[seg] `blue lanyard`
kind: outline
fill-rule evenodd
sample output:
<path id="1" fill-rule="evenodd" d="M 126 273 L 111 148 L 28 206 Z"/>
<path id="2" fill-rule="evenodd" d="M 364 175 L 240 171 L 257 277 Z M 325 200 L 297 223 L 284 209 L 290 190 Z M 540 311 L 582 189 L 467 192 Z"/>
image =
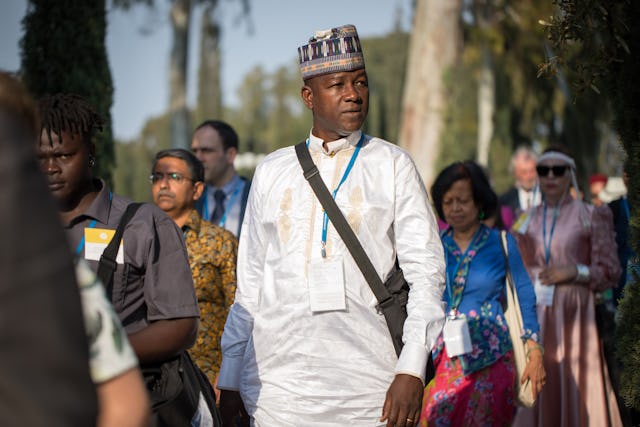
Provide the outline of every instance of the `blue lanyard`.
<path id="1" fill-rule="evenodd" d="M 543 243 L 545 254 L 545 264 L 548 265 L 550 259 L 551 243 L 558 215 L 559 208 L 556 206 L 553 211 L 553 220 L 550 232 L 549 233 L 548 241 L 547 242 L 546 231 L 547 205 L 548 204 L 544 203 L 543 212 L 543 223 L 542 225 Z"/>
<path id="2" fill-rule="evenodd" d="M 358 142 L 345 171 L 338 185 L 332 193 L 334 200 L 338 191 L 350 173 L 353 166 L 361 148 L 364 140 L 364 132 L 363 132 Z M 322 257 L 326 259 L 326 246 L 328 226 L 329 219 L 327 213 L 323 209 L 323 223 L 322 230 L 321 253 Z M 307 141 L 307 145 L 310 143 Z"/>
<path id="3" fill-rule="evenodd" d="M 84 233 L 75 251 L 75 255 L 79 256 L 85 245 L 85 236 Z M 94 228 L 97 222 L 97 220 L 93 219 L 87 228 Z M 113 193 L 109 191 L 109 199 L 110 203 L 112 201 Z"/>
<path id="4" fill-rule="evenodd" d="M 223 215 L 218 225 L 224 228 L 227 219 L 228 213 L 231 209 L 236 199 L 240 192 L 241 186 L 242 185 L 236 185 L 236 187 L 234 191 L 225 206 L 225 210 Z"/>
<path id="5" fill-rule="evenodd" d="M 455 314 L 459 305 L 461 301 L 458 301 L 454 307 L 453 304 L 453 299 L 451 277 L 455 277 L 462 263 L 466 258 L 469 251 L 473 248 L 474 250 L 478 249 L 476 247 L 480 238 L 480 232 L 483 226 L 480 226 L 474 235 L 471 241 L 467 247 L 464 253 L 458 260 L 454 268 L 451 272 L 447 271 L 446 278 L 446 289 L 448 294 L 449 300 L 450 311 Z M 446 261 L 447 265 L 449 265 L 449 250 L 445 251 Z"/>
<path id="6" fill-rule="evenodd" d="M 76 255 L 79 256 L 85 245 L 85 238 L 84 233 L 75 251 Z M 94 228 L 97 222 L 95 219 L 91 221 L 91 222 L 87 228 Z"/>

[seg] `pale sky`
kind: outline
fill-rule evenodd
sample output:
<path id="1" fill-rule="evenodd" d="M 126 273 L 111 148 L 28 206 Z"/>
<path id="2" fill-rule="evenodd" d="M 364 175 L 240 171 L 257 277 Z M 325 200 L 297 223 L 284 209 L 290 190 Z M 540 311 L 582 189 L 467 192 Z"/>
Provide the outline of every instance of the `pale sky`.
<path id="1" fill-rule="evenodd" d="M 279 66 L 292 63 L 296 58 L 298 46 L 304 44 L 315 31 L 346 24 L 355 24 L 361 37 L 381 36 L 391 31 L 399 9 L 403 28 L 407 31 L 411 25 L 410 11 L 412 0 L 326 0 L 319 2 L 300 0 L 250 0 L 252 8 L 250 18 L 254 33 L 249 35 L 247 21 L 237 21 L 241 11 L 238 0 L 219 1 L 223 15 L 222 56 L 222 88 L 225 105 L 235 105 L 237 89 L 247 72 L 259 64 L 269 73 Z M 171 38 L 167 12 L 169 1 L 156 0 L 156 10 L 140 6 L 126 13 L 120 10 L 109 10 L 108 17 L 107 47 L 115 90 L 112 114 L 114 135 L 120 139 L 133 139 L 138 135 L 147 119 L 165 112 L 168 106 L 168 69 Z M 21 21 L 27 8 L 27 0 L 0 0 L 0 69 L 16 71 L 20 65 L 18 42 L 22 35 Z M 197 69 L 198 45 L 198 32 L 194 30 L 189 68 L 188 103 L 194 106 Z M 194 24 L 199 24 L 199 17 L 194 17 Z"/>

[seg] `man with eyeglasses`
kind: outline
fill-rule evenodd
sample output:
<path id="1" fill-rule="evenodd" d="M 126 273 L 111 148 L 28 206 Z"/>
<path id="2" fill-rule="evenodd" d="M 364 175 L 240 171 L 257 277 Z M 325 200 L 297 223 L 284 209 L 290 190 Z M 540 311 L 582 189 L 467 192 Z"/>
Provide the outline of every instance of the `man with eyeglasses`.
<path id="1" fill-rule="evenodd" d="M 191 152 L 181 149 L 167 149 L 156 153 L 150 178 L 154 203 L 170 217 L 183 232 L 201 314 L 197 343 L 189 351 L 195 361 L 208 377 L 211 383 L 215 385 L 220 367 L 221 357 L 220 341 L 228 311 L 234 300 L 236 288 L 236 274 L 237 240 L 232 233 L 201 218 L 194 206 L 204 191 L 204 169 L 202 164 Z"/>
<path id="2" fill-rule="evenodd" d="M 184 242 L 180 230 L 167 215 L 153 204 L 145 203 L 137 211 L 125 228 L 117 257 L 111 292 L 111 302 L 123 325 L 136 355 L 143 366 L 168 361 L 193 345 L 197 334 L 199 311 Z M 69 245 L 76 257 L 85 259 L 93 271 L 97 272 L 101 255 L 113 236 L 123 214 L 131 201 L 112 192 L 103 180 L 94 177 L 92 169 L 96 162 L 93 135 L 102 128 L 103 120 L 86 100 L 76 95 L 57 94 L 43 97 L 39 102 L 41 133 L 36 149 L 41 168 L 48 180 L 48 187 L 57 202 Z"/>

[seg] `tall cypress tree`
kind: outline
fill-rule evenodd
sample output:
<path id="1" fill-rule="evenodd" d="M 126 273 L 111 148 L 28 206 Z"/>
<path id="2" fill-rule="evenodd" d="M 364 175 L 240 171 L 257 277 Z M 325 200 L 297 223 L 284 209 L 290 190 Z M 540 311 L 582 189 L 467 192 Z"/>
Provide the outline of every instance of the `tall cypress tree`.
<path id="1" fill-rule="evenodd" d="M 113 88 L 105 44 L 106 24 L 105 0 L 29 0 L 26 16 L 23 20 L 24 36 L 20 42 L 21 52 L 21 72 L 23 80 L 35 98 L 60 92 L 75 93 L 84 97 L 106 121 L 103 131 L 98 133 L 95 138 L 97 160 L 95 173 L 111 184 L 111 171 L 115 162 L 110 110 L 113 100 Z"/>

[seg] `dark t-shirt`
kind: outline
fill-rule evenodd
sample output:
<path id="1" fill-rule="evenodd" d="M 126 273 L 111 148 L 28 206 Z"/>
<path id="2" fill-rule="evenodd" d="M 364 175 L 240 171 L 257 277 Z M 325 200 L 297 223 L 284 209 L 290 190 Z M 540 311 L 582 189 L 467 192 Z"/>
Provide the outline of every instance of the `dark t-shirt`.
<path id="1" fill-rule="evenodd" d="M 153 204 L 144 203 L 125 228 L 122 240 L 124 263 L 119 262 L 114 274 L 112 300 L 113 306 L 128 334 L 134 333 L 146 327 L 152 321 L 180 318 L 199 317 L 199 311 L 185 245 L 180 231 L 173 220 Z M 102 188 L 97 197 L 83 214 L 73 219 L 65 227 L 71 248 L 81 257 L 85 258 L 92 269 L 97 273 L 98 265 L 94 250 L 95 246 L 93 238 L 85 239 L 85 229 L 93 229 L 94 233 L 102 229 L 115 230 L 130 200 L 111 193 L 102 182 Z"/>

